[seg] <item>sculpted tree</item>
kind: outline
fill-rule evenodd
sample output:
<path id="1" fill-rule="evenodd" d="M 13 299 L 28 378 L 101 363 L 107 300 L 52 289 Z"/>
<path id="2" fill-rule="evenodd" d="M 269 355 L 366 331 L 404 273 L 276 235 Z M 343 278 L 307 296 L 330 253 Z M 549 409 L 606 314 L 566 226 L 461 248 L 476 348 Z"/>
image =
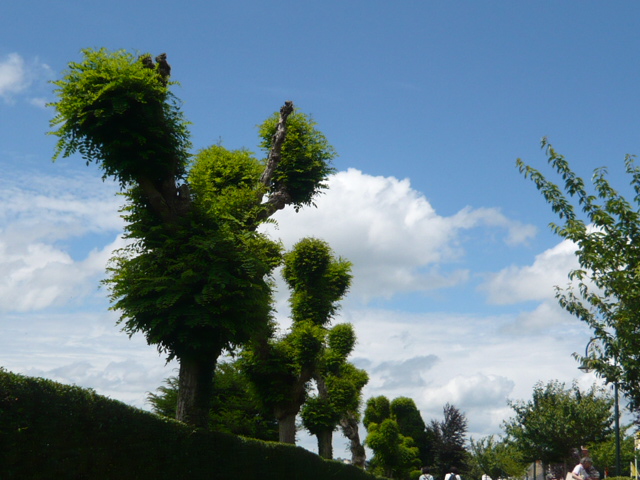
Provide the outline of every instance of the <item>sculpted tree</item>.
<path id="1" fill-rule="evenodd" d="M 317 373 L 327 346 L 328 325 L 338 309 L 338 303 L 348 290 L 351 279 L 351 263 L 335 257 L 327 243 L 313 238 L 305 238 L 299 242 L 284 257 L 283 276 L 292 292 L 290 298 L 292 325 L 288 334 L 281 338 L 263 337 L 243 352 L 243 366 L 263 402 L 273 410 L 280 427 L 280 442 L 295 444 L 295 419 L 305 401 L 310 382 Z"/>
<path id="2" fill-rule="evenodd" d="M 343 420 L 359 416 L 361 400 L 361 391 L 368 382 L 368 376 L 365 371 L 357 368 L 346 359 L 354 349 L 356 339 L 352 324 L 338 324 L 327 332 L 323 351 L 319 358 L 317 369 L 312 376 L 317 388 L 317 395 L 307 398 L 301 412 L 302 423 L 305 428 L 318 439 L 318 452 L 321 457 L 329 459 L 333 458 L 332 445 L 332 436 L 334 431 Z M 364 468 L 364 447 L 360 444 L 358 432 L 348 431 L 351 444 L 353 464 Z"/>
<path id="3" fill-rule="evenodd" d="M 398 420 L 393 414 L 389 400 L 383 396 L 369 398 L 367 402 L 363 423 L 368 433 L 365 441 L 366 445 L 372 449 L 374 453 L 371 463 L 373 472 L 390 478 L 401 479 L 408 479 L 412 473 L 420 467 L 419 450 L 415 445 L 414 439 L 405 435 L 401 431 Z M 398 405 L 404 404 L 404 400 L 399 400 Z M 400 407 L 400 411 L 404 414 L 404 409 Z"/>
<path id="4" fill-rule="evenodd" d="M 406 397 L 397 397 L 391 401 L 390 407 L 392 416 L 398 424 L 401 434 L 407 437 L 411 437 L 414 441 L 420 452 L 420 458 L 422 465 L 429 465 L 427 456 L 429 448 L 425 422 L 413 399 Z"/>
<path id="5" fill-rule="evenodd" d="M 137 58 L 123 51 L 84 50 L 83 62 L 70 64 L 62 79 L 55 82 L 58 101 L 51 105 L 58 111 L 51 124 L 59 138 L 55 158 L 79 153 L 89 163 L 96 163 L 107 177 L 117 179 L 128 201 L 123 211 L 129 245 L 115 254 L 107 272 L 113 308 L 120 312 L 123 329 L 131 335 L 140 332 L 170 358 L 180 361 L 177 419 L 206 428 L 216 361 L 222 351 L 247 342 L 251 335 L 267 329 L 271 311 L 271 273 L 281 260 L 280 245 L 255 231 L 258 225 L 287 204 L 297 209 L 313 203 L 314 196 L 324 187 L 324 179 L 332 170 L 329 164 L 335 153 L 307 117 L 293 112 L 293 104 L 288 102 L 259 128 L 267 159 L 258 161 L 245 151 L 230 152 L 218 146 L 201 151 L 191 162 L 189 133 L 176 98 L 170 93 L 170 68 L 163 53 L 154 62 L 148 54 Z"/>

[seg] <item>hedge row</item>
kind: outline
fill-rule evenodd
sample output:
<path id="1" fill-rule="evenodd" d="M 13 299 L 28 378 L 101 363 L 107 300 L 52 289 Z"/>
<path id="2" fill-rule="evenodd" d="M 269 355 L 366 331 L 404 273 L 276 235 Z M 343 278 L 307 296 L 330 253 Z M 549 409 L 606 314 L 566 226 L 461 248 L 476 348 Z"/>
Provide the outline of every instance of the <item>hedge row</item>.
<path id="1" fill-rule="evenodd" d="M 173 479 L 250 479 L 271 480 L 296 479 L 375 480 L 374 476 L 352 466 L 333 461 L 327 461 L 300 447 L 248 439 L 222 433 L 197 431 L 181 423 L 163 418 L 98 395 L 92 390 L 64 385 L 48 380 L 22 376 L 0 369 L 0 478 L 5 479 Z"/>

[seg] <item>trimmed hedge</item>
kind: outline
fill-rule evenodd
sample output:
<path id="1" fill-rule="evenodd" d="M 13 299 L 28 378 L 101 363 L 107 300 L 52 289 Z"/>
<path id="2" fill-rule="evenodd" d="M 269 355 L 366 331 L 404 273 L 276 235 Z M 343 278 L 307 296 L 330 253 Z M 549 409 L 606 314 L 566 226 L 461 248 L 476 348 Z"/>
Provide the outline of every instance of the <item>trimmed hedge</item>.
<path id="1" fill-rule="evenodd" d="M 49 380 L 21 376 L 0 369 L 0 478 L 5 479 L 136 479 L 192 479 L 327 480 L 372 480 L 376 477 L 350 465 L 325 460 L 301 447 L 249 439 L 223 433 L 199 431 L 185 425 L 98 395 L 93 390 L 60 384 Z"/>

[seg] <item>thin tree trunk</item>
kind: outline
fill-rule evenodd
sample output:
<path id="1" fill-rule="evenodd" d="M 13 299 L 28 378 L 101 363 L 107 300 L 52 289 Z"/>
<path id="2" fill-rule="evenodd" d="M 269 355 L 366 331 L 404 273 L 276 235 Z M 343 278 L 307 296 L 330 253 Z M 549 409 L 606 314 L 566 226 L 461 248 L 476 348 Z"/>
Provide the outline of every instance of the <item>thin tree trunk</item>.
<path id="1" fill-rule="evenodd" d="M 341 418 L 340 422 L 343 434 L 350 440 L 350 449 L 352 457 L 352 464 L 360 468 L 365 468 L 366 456 L 365 449 L 360 440 L 359 433 L 358 422 L 355 415 L 354 416 L 350 411 Z"/>
<path id="2" fill-rule="evenodd" d="M 279 435 L 279 442 L 283 443 L 294 444 L 295 446 L 296 436 L 296 414 L 287 413 L 279 417 L 278 416 Z"/>
<path id="3" fill-rule="evenodd" d="M 333 459 L 332 438 L 333 431 L 328 429 L 327 430 L 323 430 L 317 433 L 318 451 L 320 457 L 327 459 Z"/>
<path id="4" fill-rule="evenodd" d="M 180 358 L 179 382 L 178 401 L 176 419 L 199 428 L 208 429 L 209 419 L 209 413 L 213 389 L 213 377 L 215 369 L 217 356 L 212 360 L 208 359 L 188 358 Z"/>

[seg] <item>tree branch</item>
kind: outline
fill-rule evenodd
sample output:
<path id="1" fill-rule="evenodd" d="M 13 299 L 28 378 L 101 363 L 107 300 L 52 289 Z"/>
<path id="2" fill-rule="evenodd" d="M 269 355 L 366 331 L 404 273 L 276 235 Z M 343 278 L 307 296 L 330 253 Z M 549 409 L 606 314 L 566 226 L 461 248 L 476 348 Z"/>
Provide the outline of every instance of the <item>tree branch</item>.
<path id="1" fill-rule="evenodd" d="M 275 172 L 281 160 L 282 147 L 286 139 L 287 127 L 287 119 L 294 109 L 293 101 L 286 101 L 280 110 L 280 117 L 274 134 L 272 137 L 272 145 L 268 157 L 266 166 L 259 180 L 268 190 L 271 185 Z M 291 196 L 284 186 L 280 186 L 278 190 L 270 194 L 267 201 L 261 204 L 262 208 L 257 215 L 256 219 L 258 223 L 267 219 L 277 211 L 284 208 L 287 204 L 291 203 Z"/>
<path id="2" fill-rule="evenodd" d="M 276 130 L 272 138 L 272 146 L 268 158 L 267 164 L 260 180 L 262 184 L 268 187 L 272 180 L 276 169 L 281 159 L 281 154 L 282 146 L 286 138 L 286 134 L 287 128 L 286 124 L 288 116 L 293 112 L 294 106 L 292 101 L 285 101 L 285 103 L 280 110 L 280 116 Z"/>

